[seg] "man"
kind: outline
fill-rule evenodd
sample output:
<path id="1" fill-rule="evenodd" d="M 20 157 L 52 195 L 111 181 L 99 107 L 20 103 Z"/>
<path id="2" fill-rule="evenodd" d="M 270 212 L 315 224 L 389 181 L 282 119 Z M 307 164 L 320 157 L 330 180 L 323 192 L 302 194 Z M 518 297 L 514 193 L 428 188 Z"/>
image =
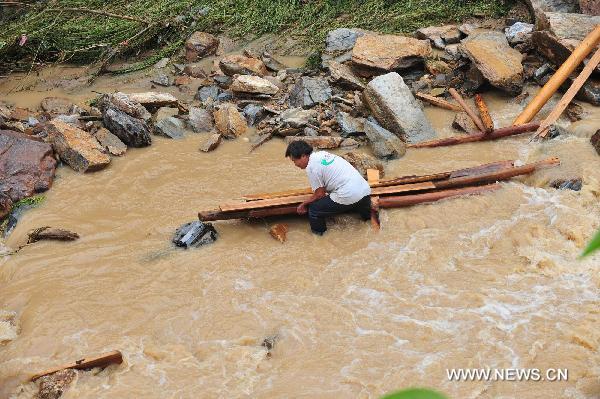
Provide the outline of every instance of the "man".
<path id="1" fill-rule="evenodd" d="M 313 193 L 311 197 L 298 206 L 297 210 L 298 214 L 308 214 L 312 232 L 321 236 L 327 229 L 325 217 L 349 211 L 357 211 L 365 221 L 370 219 L 371 204 L 370 199 L 371 188 L 367 182 L 353 166 L 344 159 L 336 155 L 323 151 L 313 152 L 313 148 L 304 141 L 294 141 L 287 146 L 285 156 L 290 158 L 298 168 L 306 169 Z"/>

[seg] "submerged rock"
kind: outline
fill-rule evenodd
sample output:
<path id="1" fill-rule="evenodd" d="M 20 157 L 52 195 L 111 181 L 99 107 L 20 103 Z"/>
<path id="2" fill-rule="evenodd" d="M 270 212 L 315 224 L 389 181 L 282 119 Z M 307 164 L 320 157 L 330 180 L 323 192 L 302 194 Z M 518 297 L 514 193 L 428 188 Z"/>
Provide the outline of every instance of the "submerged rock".
<path id="1" fill-rule="evenodd" d="M 151 81 L 151 82 L 161 86 L 167 87 L 171 85 L 171 83 L 170 79 L 167 75 L 163 73 L 158 73 Z"/>
<path id="2" fill-rule="evenodd" d="M 413 96 L 410 90 L 403 80 L 401 76 L 393 72 L 375 78 L 368 84 L 363 94 L 366 103 L 377 121 L 384 127 L 406 142 L 414 143 L 435 138 L 435 131 L 427 119 L 419 103 Z"/>
<path id="3" fill-rule="evenodd" d="M 149 128 L 146 122 L 131 116 L 120 110 L 113 108 L 108 108 L 103 115 L 103 123 L 109 131 L 117 136 L 122 142 L 131 147 L 143 147 L 151 145 L 151 138 Z"/>
<path id="4" fill-rule="evenodd" d="M 127 150 L 127 146 L 116 136 L 111 133 L 108 129 L 104 128 L 99 128 L 93 135 L 100 144 L 105 150 L 108 154 L 116 156 L 120 156 L 124 154 Z"/>
<path id="5" fill-rule="evenodd" d="M 214 133 L 216 134 L 211 134 L 209 138 L 208 138 L 202 143 L 200 147 L 200 151 L 207 152 L 209 152 L 215 150 L 220 144 L 222 140 L 222 135 L 218 133 Z"/>
<path id="6" fill-rule="evenodd" d="M 220 41 L 214 36 L 205 32 L 194 32 L 188 39 L 185 44 L 186 58 L 188 62 L 193 62 L 206 56 L 216 53 Z"/>
<path id="7" fill-rule="evenodd" d="M 359 67 L 362 71 L 372 75 L 368 70 L 388 72 L 400 69 L 409 68 L 423 62 L 424 58 L 431 55 L 431 47 L 428 40 L 420 40 L 408 37 L 393 35 L 366 35 L 358 38 L 352 52 L 352 62 Z"/>
<path id="8" fill-rule="evenodd" d="M 51 374 L 38 378 L 39 387 L 39 391 L 36 397 L 38 399 L 59 399 L 77 375 L 77 371 L 73 369 L 64 369 Z"/>
<path id="9" fill-rule="evenodd" d="M 105 168 L 110 162 L 110 157 L 103 152 L 103 147 L 87 132 L 55 119 L 50 122 L 47 126 L 48 137 L 55 151 L 63 162 L 67 163 L 72 168 L 79 172 L 85 172 L 96 171 Z"/>
<path id="10" fill-rule="evenodd" d="M 176 246 L 186 248 L 197 247 L 214 242 L 217 239 L 218 235 L 215 229 L 211 223 L 205 223 L 198 221 L 194 221 L 183 225 L 177 229 L 173 238 L 172 241 Z"/>
<path id="11" fill-rule="evenodd" d="M 188 124 L 194 132 L 198 133 L 208 131 L 212 131 L 214 128 L 214 122 L 212 114 L 204 108 L 190 107 L 189 111 Z"/>
<path id="12" fill-rule="evenodd" d="M 246 120 L 240 113 L 235 105 L 228 103 L 222 105 L 214 111 L 213 115 L 217 131 L 226 138 L 235 138 L 243 134 L 245 134 L 248 128 Z"/>
<path id="13" fill-rule="evenodd" d="M 52 228 L 48 226 L 35 229 L 28 233 L 28 243 L 32 243 L 43 240 L 73 241 L 79 238 L 79 234 L 66 230 L 62 229 Z"/>
<path id="14" fill-rule="evenodd" d="M 505 35 L 499 32 L 493 31 L 481 31 L 473 34 L 463 41 L 459 47 L 462 52 L 468 57 L 482 74 L 492 85 L 501 89 L 513 95 L 517 95 L 522 91 L 524 82 L 523 77 L 522 54 L 518 51 L 510 47 Z"/>
<path id="15" fill-rule="evenodd" d="M 309 108 L 319 103 L 325 103 L 330 99 L 332 94 L 331 89 L 327 81 L 321 78 L 301 77 L 295 84 L 290 93 L 290 106 L 295 107 Z"/>
<path id="16" fill-rule="evenodd" d="M 183 121 L 177 118 L 173 117 L 169 117 L 159 121 L 154 127 L 154 134 L 174 139 L 182 139 L 185 135 L 185 125 Z"/>
<path id="17" fill-rule="evenodd" d="M 51 187 L 53 180 L 57 163 L 54 157 L 54 153 L 51 145 L 37 140 L 29 136 L 12 131 L 0 130 L 0 177 L 0 219 L 7 215 L 13 204 L 22 199 L 47 190 Z"/>
<path id="18" fill-rule="evenodd" d="M 288 229 L 289 231 L 289 226 L 286 224 L 280 223 L 272 226 L 269 230 L 270 235 L 275 239 L 282 243 L 286 242 L 287 235 Z M 269 350 L 271 349 L 273 345 L 272 344 L 271 347 L 267 347 L 268 351 Z"/>
<path id="19" fill-rule="evenodd" d="M 268 74 L 268 71 L 265 65 L 260 59 L 247 57 L 242 55 L 232 55 L 224 57 L 220 62 L 219 66 L 223 73 L 229 76 L 232 76 L 237 74 L 242 75 L 252 75 L 263 76 Z"/>
<path id="20" fill-rule="evenodd" d="M 379 125 L 374 119 L 370 117 L 365 121 L 364 126 L 365 132 L 368 138 L 374 153 L 377 158 L 389 160 L 398 158 L 404 155 L 406 151 L 406 144 L 395 135 Z"/>

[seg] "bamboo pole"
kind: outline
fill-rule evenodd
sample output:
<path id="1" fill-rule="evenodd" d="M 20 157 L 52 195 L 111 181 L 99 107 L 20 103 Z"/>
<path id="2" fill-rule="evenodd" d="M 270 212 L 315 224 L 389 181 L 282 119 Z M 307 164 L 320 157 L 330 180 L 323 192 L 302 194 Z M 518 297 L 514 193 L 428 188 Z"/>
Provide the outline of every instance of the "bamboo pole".
<path id="1" fill-rule="evenodd" d="M 596 46 L 600 40 L 600 23 L 583 39 L 579 45 L 543 87 L 534 98 L 514 121 L 513 125 L 520 125 L 531 121 L 539 111 L 547 102 L 551 96 L 555 93 L 568 77 L 579 65 Z"/>
<path id="2" fill-rule="evenodd" d="M 462 112 L 463 109 L 459 106 L 451 103 L 443 99 L 423 93 L 418 92 L 414 95 L 420 99 L 427 102 L 432 105 L 445 109 L 458 112 Z"/>
<path id="3" fill-rule="evenodd" d="M 490 115 L 489 110 L 483 98 L 480 94 L 475 94 L 474 101 L 477 107 L 486 132 L 488 133 L 494 130 L 494 125 Z"/>
<path id="4" fill-rule="evenodd" d="M 426 148 L 448 146 L 481 141 L 487 141 L 524 133 L 534 131 L 539 127 L 539 123 L 530 123 L 522 125 L 511 126 L 495 130 L 489 133 L 476 132 L 465 136 L 454 136 L 442 139 L 427 141 L 415 144 L 407 145 L 408 148 Z"/>
<path id="5" fill-rule="evenodd" d="M 473 121 L 478 128 L 481 132 L 485 132 L 486 128 L 481 120 L 470 107 L 466 103 L 462 97 L 454 88 L 449 88 L 449 92 L 453 97 L 460 105 L 462 108 Z"/>
<path id="6" fill-rule="evenodd" d="M 541 124 L 536 132 L 535 136 L 542 138 L 546 137 L 549 130 L 550 125 L 556 122 L 556 121 L 564 111 L 572 100 L 600 62 L 600 48 L 599 48 L 584 68 L 578 77 L 574 81 L 557 105 Z"/>
<path id="7" fill-rule="evenodd" d="M 121 352 L 117 351 L 112 351 L 98 356 L 83 358 L 74 362 L 63 365 L 58 367 L 52 368 L 32 376 L 30 380 L 33 381 L 41 377 L 66 369 L 90 369 L 96 367 L 105 367 L 114 363 L 119 365 L 123 361 Z"/>
<path id="8" fill-rule="evenodd" d="M 398 196 L 384 197 L 379 200 L 379 204 L 380 208 L 394 208 L 410 206 L 428 202 L 432 202 L 447 198 L 465 195 L 471 195 L 494 191 L 500 189 L 501 185 L 497 183 L 483 186 L 471 187 L 466 187 L 455 189 L 450 189 L 433 192 L 403 196 Z"/>

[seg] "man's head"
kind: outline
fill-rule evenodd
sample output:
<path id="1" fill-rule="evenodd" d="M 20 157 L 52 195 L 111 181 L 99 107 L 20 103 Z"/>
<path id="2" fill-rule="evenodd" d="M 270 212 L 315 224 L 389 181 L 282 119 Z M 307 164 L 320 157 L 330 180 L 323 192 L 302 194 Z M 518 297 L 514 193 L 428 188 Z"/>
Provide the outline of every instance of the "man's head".
<path id="1" fill-rule="evenodd" d="M 285 156 L 290 158 L 294 163 L 298 167 L 302 169 L 306 168 L 308 164 L 310 154 L 312 153 L 313 149 L 307 142 L 300 140 L 289 143 L 286 151 Z"/>

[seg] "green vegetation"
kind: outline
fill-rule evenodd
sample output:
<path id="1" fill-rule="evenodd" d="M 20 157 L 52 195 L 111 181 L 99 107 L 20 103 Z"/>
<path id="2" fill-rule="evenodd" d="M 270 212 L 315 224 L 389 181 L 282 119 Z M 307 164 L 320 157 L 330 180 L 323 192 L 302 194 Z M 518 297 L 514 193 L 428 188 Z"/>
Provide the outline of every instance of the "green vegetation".
<path id="1" fill-rule="evenodd" d="M 600 249 L 600 230 L 598 230 L 595 235 L 584 250 L 580 257 L 584 257 L 589 255 L 594 252 Z"/>
<path id="2" fill-rule="evenodd" d="M 7 60 L 7 67 L 27 68 L 34 61 L 52 61 L 82 63 L 101 61 L 108 63 L 119 57 L 141 56 L 143 62 L 125 71 L 143 68 L 160 58 L 175 53 L 189 34 L 198 29 L 215 33 L 226 32 L 232 36 L 252 38 L 268 33 L 290 34 L 314 50 L 320 48 L 327 30 L 340 27 L 357 27 L 384 32 L 407 33 L 421 27 L 464 19 L 473 16 L 498 17 L 506 13 L 513 0 L 498 1 L 488 0 L 190 0 L 121 0 L 108 2 L 103 0 L 53 0 L 19 6 L 20 14 L 9 13 L 10 17 L 0 25 L 0 59 Z M 22 34 L 27 36 L 27 42 L 22 46 L 18 45 Z M 99 11 L 108 15 L 99 15 L 88 10 Z M 147 54 L 147 49 L 158 49 L 152 54 Z M 11 5 L 7 10 L 16 11 Z"/>
<path id="3" fill-rule="evenodd" d="M 38 206 L 43 203 L 45 199 L 44 195 L 31 196 L 33 197 L 24 198 L 18 201 L 12 205 L 11 210 L 9 214 L 15 212 L 22 208 L 33 208 Z M 8 216 L 3 219 L 0 219 L 0 236 L 4 236 L 8 224 L 9 218 Z"/>
<path id="4" fill-rule="evenodd" d="M 447 398 L 443 395 L 432 390 L 417 388 L 410 389 L 404 390 L 387 395 L 380 399 L 445 399 Z"/>

